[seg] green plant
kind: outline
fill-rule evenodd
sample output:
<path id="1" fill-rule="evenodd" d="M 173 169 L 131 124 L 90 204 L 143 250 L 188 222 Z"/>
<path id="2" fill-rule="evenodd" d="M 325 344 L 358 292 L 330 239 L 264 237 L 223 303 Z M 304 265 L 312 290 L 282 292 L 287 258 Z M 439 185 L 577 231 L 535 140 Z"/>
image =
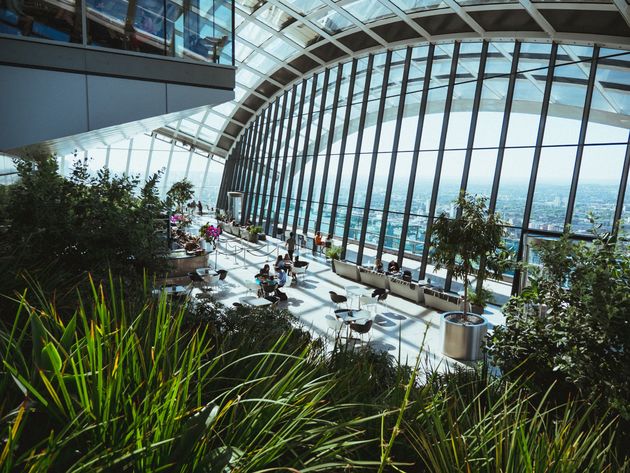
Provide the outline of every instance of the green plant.
<path id="1" fill-rule="evenodd" d="M 481 290 L 475 291 L 470 290 L 468 299 L 471 305 L 478 306 L 484 308 L 485 307 L 494 300 L 494 295 L 491 291 L 486 289 L 482 287 Z"/>
<path id="2" fill-rule="evenodd" d="M 326 249 L 325 253 L 326 257 L 332 260 L 338 260 L 341 258 L 342 252 L 342 248 L 338 246 L 332 245 L 330 247 Z"/>
<path id="3" fill-rule="evenodd" d="M 603 410 L 610 409 L 630 421 L 630 323 L 630 257 L 610 234 L 600 233 L 594 227 L 595 237 L 592 243 L 571 241 L 567 234 L 559 240 L 542 242 L 535 247 L 541 257 L 542 267 L 532 285 L 526 293 L 511 298 L 502 310 L 507 320 L 504 326 L 497 326 L 487 346 L 492 359 L 502 370 L 530 377 L 532 383 L 539 388 L 555 383 L 562 389 L 556 391 L 560 400 L 569 395 L 594 400 Z M 546 314 L 539 309 L 544 306 Z"/>
<path id="4" fill-rule="evenodd" d="M 167 192 L 167 203 L 169 207 L 174 205 L 177 212 L 183 212 L 183 205 L 194 197 L 194 186 L 192 182 L 185 178 L 185 179 L 175 182 Z"/>
<path id="5" fill-rule="evenodd" d="M 247 229 L 250 235 L 259 235 L 257 234 L 263 233 L 263 228 L 260 226 L 251 226 Z"/>
<path id="6" fill-rule="evenodd" d="M 499 215 L 488 211 L 486 207 L 486 198 L 481 196 L 471 196 L 462 191 L 456 202 L 461 212 L 456 218 L 451 219 L 444 213 L 440 214 L 431 227 L 432 260 L 437 270 L 445 268 L 455 277 L 462 279 L 464 285 L 463 308 L 463 316 L 466 320 L 469 286 L 469 276 L 474 274 L 480 286 L 490 272 L 498 276 L 505 265 L 506 257 L 506 252 L 503 241 L 505 235 L 504 224 Z"/>

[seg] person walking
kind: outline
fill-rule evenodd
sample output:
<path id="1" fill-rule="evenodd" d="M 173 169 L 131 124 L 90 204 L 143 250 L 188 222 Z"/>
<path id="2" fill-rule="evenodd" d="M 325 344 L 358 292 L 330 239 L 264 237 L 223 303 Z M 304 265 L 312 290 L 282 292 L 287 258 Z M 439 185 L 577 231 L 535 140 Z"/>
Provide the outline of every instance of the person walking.
<path id="1" fill-rule="evenodd" d="M 285 244 L 286 244 L 287 251 L 290 259 L 292 262 L 296 243 L 293 232 L 291 232 L 290 235 Z"/>

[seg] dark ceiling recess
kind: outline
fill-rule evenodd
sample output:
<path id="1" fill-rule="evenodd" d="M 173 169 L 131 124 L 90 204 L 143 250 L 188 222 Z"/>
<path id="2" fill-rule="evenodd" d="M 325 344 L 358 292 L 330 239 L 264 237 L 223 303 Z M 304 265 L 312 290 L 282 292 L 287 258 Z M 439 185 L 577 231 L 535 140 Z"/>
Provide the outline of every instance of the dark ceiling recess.
<path id="1" fill-rule="evenodd" d="M 342 57 L 345 55 L 344 51 L 339 48 L 333 44 L 327 43 L 312 50 L 312 53 L 321 59 L 325 62 L 329 62 Z"/>
<path id="2" fill-rule="evenodd" d="M 228 134 L 233 137 L 236 137 L 242 128 L 242 127 L 230 122 L 226 125 L 224 132 Z"/>
<path id="3" fill-rule="evenodd" d="M 269 97 L 276 93 L 280 88 L 274 84 L 273 84 L 268 81 L 264 81 L 263 83 L 259 85 L 256 89 L 256 91 L 267 97 Z"/>
<path id="4" fill-rule="evenodd" d="M 219 141 L 218 143 L 218 147 L 223 149 L 225 150 L 229 150 L 232 145 L 234 141 L 234 140 L 228 138 L 224 136 L 222 136 Z"/>
<path id="5" fill-rule="evenodd" d="M 238 121 L 242 123 L 246 123 L 253 114 L 243 109 L 238 109 L 233 116 Z"/>
<path id="6" fill-rule="evenodd" d="M 306 73 L 313 69 L 317 68 L 320 64 L 306 55 L 302 55 L 290 62 L 289 65 L 303 73 Z"/>
<path id="7" fill-rule="evenodd" d="M 496 11 L 473 11 L 469 12 L 470 16 L 486 31 L 541 31 L 541 29 L 534 19 L 524 10 L 516 10 L 502 11 L 498 10 Z"/>
<path id="8" fill-rule="evenodd" d="M 402 21 L 392 23 L 375 27 L 372 30 L 388 42 L 396 42 L 402 40 L 406 40 L 421 36 L 411 27 L 406 23 Z"/>
<path id="9" fill-rule="evenodd" d="M 265 105 L 265 101 L 259 97 L 254 95 L 250 95 L 243 103 L 243 105 L 253 110 L 258 110 L 264 103 Z"/>
<path id="10" fill-rule="evenodd" d="M 282 67 L 273 73 L 270 77 L 276 81 L 286 85 L 294 80 L 298 76 L 292 72 Z"/>
<path id="11" fill-rule="evenodd" d="M 456 14 L 439 14 L 441 15 L 436 15 L 421 17 L 414 19 L 417 23 L 432 35 L 442 35 L 465 32 L 472 32 L 473 30 Z"/>
<path id="12" fill-rule="evenodd" d="M 572 32 L 590 34 L 605 34 L 613 36 L 630 36 L 630 30 L 621 15 L 613 11 L 594 11 L 572 10 L 541 10 L 542 14 L 557 31 Z"/>
<path id="13" fill-rule="evenodd" d="M 375 47 L 379 44 L 377 41 L 367 34 L 361 31 L 359 31 L 338 39 L 338 41 L 354 51 L 360 51 L 364 49 Z"/>

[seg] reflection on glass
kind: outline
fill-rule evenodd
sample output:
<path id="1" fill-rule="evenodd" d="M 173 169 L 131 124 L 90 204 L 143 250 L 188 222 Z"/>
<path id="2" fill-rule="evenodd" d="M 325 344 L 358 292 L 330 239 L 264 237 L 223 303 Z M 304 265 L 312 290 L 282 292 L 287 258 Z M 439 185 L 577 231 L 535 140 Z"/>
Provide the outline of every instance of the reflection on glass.
<path id="1" fill-rule="evenodd" d="M 81 9 L 80 4 L 72 0 L 62 0 L 55 2 L 49 1 L 7 0 L 0 3 L 0 33 L 21 36 L 26 36 L 68 43 L 82 43 L 82 32 Z"/>

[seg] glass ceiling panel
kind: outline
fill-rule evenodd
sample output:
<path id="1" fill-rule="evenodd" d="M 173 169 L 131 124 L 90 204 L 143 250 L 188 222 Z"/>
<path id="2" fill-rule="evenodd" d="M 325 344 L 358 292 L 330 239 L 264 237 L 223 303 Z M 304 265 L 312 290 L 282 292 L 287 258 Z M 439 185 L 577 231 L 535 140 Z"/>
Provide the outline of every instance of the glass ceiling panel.
<path id="1" fill-rule="evenodd" d="M 349 28 L 353 25 L 352 22 L 337 12 L 330 10 L 325 13 L 325 15 L 318 19 L 317 22 L 326 32 L 330 34 L 334 34 Z"/>
<path id="2" fill-rule="evenodd" d="M 236 81 L 240 84 L 244 85 L 248 87 L 252 87 L 255 83 L 261 79 L 261 76 L 255 74 L 244 68 L 240 68 L 236 74 Z"/>
<path id="3" fill-rule="evenodd" d="M 236 48 L 236 60 L 240 62 L 243 62 L 250 54 L 253 50 L 253 49 L 246 45 L 241 43 L 242 42 L 238 42 Z"/>
<path id="4" fill-rule="evenodd" d="M 263 74 L 267 73 L 278 64 L 278 63 L 266 56 L 261 54 L 255 54 L 247 63 L 247 65 Z"/>
<path id="5" fill-rule="evenodd" d="M 292 8 L 298 12 L 303 15 L 307 15 L 317 9 L 323 6 L 324 4 L 318 0 L 285 0 Z"/>
<path id="6" fill-rule="evenodd" d="M 265 45 L 265 50 L 274 56 L 283 61 L 293 54 L 297 51 L 295 47 L 289 44 L 284 40 L 280 36 L 279 38 L 275 38 Z"/>
<path id="7" fill-rule="evenodd" d="M 446 2 L 439 0 L 398 0 L 394 3 L 405 12 L 409 13 L 420 10 L 439 8 L 443 8 L 447 7 Z"/>
<path id="8" fill-rule="evenodd" d="M 199 129 L 199 125 L 193 122 L 192 122 L 185 120 L 180 124 L 178 131 L 182 132 L 188 135 L 193 137 L 196 136 L 198 129 Z"/>
<path id="9" fill-rule="evenodd" d="M 277 31 L 279 31 L 294 20 L 290 15 L 283 10 L 272 4 L 269 8 L 267 8 L 258 15 L 258 19 L 267 25 L 273 28 Z"/>
<path id="10" fill-rule="evenodd" d="M 372 21 L 394 15 L 391 10 L 380 3 L 372 0 L 357 0 L 345 5 L 344 8 L 354 16 L 364 23 L 367 23 Z"/>
<path id="11" fill-rule="evenodd" d="M 199 139 L 203 140 L 209 143 L 214 143 L 217 141 L 219 134 L 216 132 L 208 128 L 204 127 L 202 127 L 199 133 Z"/>
<path id="12" fill-rule="evenodd" d="M 317 32 L 312 29 L 301 23 L 296 23 L 284 31 L 283 30 L 283 34 L 296 43 L 303 47 L 306 47 L 320 38 L 320 36 Z"/>
<path id="13" fill-rule="evenodd" d="M 495 4 L 506 3 L 519 3 L 515 0 L 457 0 L 457 3 L 462 6 L 479 5 Z"/>
<path id="14" fill-rule="evenodd" d="M 270 33 L 264 30 L 255 24 L 250 22 L 248 22 L 241 30 L 237 32 L 237 37 L 245 40 L 255 45 L 255 46 L 259 46 L 265 41 L 272 36 Z"/>

